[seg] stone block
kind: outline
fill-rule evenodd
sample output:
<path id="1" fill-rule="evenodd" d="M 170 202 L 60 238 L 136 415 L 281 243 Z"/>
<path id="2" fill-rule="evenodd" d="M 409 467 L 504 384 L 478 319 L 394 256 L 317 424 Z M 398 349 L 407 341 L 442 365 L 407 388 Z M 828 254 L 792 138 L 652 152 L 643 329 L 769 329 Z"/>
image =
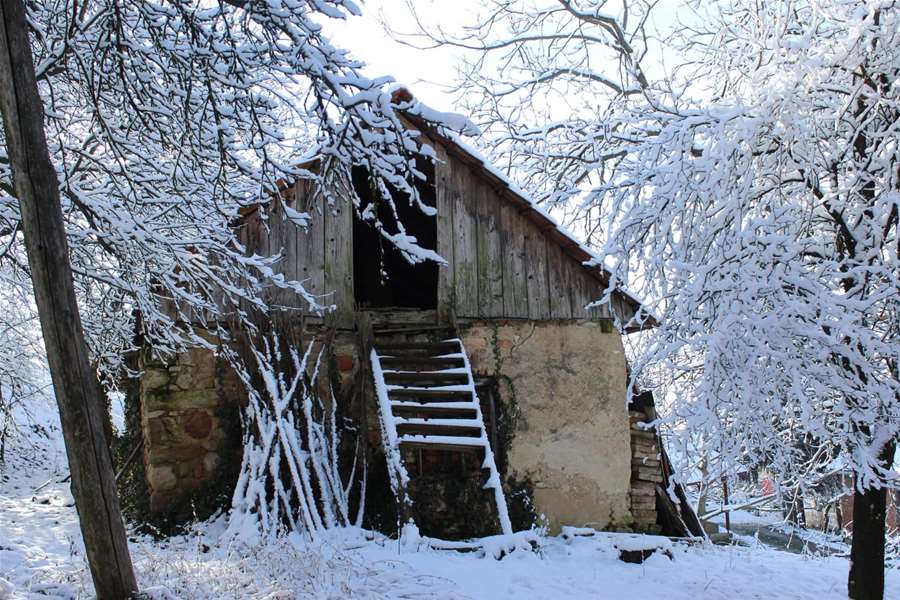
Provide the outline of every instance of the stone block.
<path id="1" fill-rule="evenodd" d="M 169 406 L 168 402 L 169 398 L 169 394 L 166 390 L 150 391 L 145 390 L 142 395 L 142 399 L 143 409 L 146 414 L 159 412 L 162 411 L 164 412 L 168 410 Z"/>
<path id="2" fill-rule="evenodd" d="M 658 470 L 646 467 L 636 467 L 634 474 L 639 480 L 646 481 L 650 481 L 656 483 L 662 483 L 663 480 L 661 472 Z"/>
<path id="3" fill-rule="evenodd" d="M 208 410 L 200 409 L 194 409 L 185 412 L 179 416 L 179 421 L 182 428 L 186 434 L 195 439 L 204 439 L 210 436 L 213 426 L 213 418 Z"/>
<path id="4" fill-rule="evenodd" d="M 170 384 L 170 376 L 168 370 L 161 368 L 146 368 L 141 377 L 141 382 L 144 390 L 154 390 L 164 388 Z"/>
<path id="5" fill-rule="evenodd" d="M 204 454 L 198 448 L 191 459 L 183 459 L 173 464 L 174 472 L 178 480 L 180 488 L 184 488 L 187 482 L 192 482 L 197 483 L 203 478 L 204 472 L 203 460 Z"/>
<path id="6" fill-rule="evenodd" d="M 168 408 L 171 410 L 177 410 L 182 411 L 197 408 L 215 408 L 219 403 L 218 395 L 211 390 L 184 390 L 170 393 L 168 399 Z"/>
<path id="7" fill-rule="evenodd" d="M 177 483 L 177 479 L 173 468 L 169 465 L 159 465 L 149 464 L 146 470 L 147 480 L 152 491 L 161 490 L 169 490 L 174 489 Z"/>
<path id="8" fill-rule="evenodd" d="M 215 473 L 220 463 L 220 458 L 218 454 L 214 453 L 208 453 L 204 456 L 203 463 L 206 473 L 210 474 Z"/>
<path id="9" fill-rule="evenodd" d="M 656 510 L 656 501 L 655 497 L 643 496 L 632 496 L 631 506 L 633 510 L 637 509 L 652 510 Z"/>
<path id="10" fill-rule="evenodd" d="M 658 446 L 654 443 L 650 443 L 644 440 L 638 440 L 632 439 L 632 453 L 636 456 L 651 456 L 655 457 L 658 456 L 659 452 Z"/>
<path id="11" fill-rule="evenodd" d="M 159 513 L 167 510 L 171 505 L 175 496 L 174 490 L 151 490 L 150 495 L 150 511 L 153 513 Z"/>
<path id="12" fill-rule="evenodd" d="M 178 465 L 195 460 L 196 458 L 205 454 L 206 450 L 200 444 L 171 444 L 167 445 L 157 444 L 149 454 L 149 460 L 151 464 L 156 463 Z"/>
<path id="13" fill-rule="evenodd" d="M 216 386 L 215 376 L 216 372 L 215 365 L 211 356 L 208 360 L 200 363 L 188 369 L 184 369 L 179 372 L 175 380 L 175 384 L 178 389 L 183 391 L 204 390 L 213 390 Z"/>
<path id="14" fill-rule="evenodd" d="M 657 514 L 655 510 L 643 509 L 633 509 L 631 512 L 634 518 L 635 523 L 654 523 L 657 518 Z"/>
<path id="15" fill-rule="evenodd" d="M 345 372 L 353 370 L 354 364 L 354 359 L 352 356 L 345 354 L 338 354 L 335 358 L 338 370 L 342 372 Z"/>
<path id="16" fill-rule="evenodd" d="M 632 496 L 646 496 L 655 497 L 656 493 L 656 489 L 655 484 L 648 482 L 635 481 L 632 482 L 631 491 Z"/>
<path id="17" fill-rule="evenodd" d="M 167 412 L 156 418 L 147 420 L 145 433 L 147 434 L 148 451 L 152 454 L 157 450 L 165 447 L 171 445 L 173 440 L 179 438 L 178 418 Z"/>
<path id="18" fill-rule="evenodd" d="M 148 453 L 152 460 L 174 460 L 203 454 L 208 450 L 216 450 L 224 437 L 220 420 L 202 408 L 181 412 L 168 412 L 161 416 L 146 421 L 145 428 L 149 448 Z"/>

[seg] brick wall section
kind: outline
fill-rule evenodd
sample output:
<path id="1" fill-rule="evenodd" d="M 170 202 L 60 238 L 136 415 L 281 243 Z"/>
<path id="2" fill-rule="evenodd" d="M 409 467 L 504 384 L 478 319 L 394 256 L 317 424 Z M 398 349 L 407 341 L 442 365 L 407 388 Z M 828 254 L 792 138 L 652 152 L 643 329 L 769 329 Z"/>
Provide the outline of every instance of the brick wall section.
<path id="1" fill-rule="evenodd" d="M 141 412 L 146 473 L 150 494 L 150 510 L 155 513 L 167 511 L 179 505 L 179 501 L 202 489 L 214 477 L 222 460 L 233 460 L 232 456 L 224 456 L 229 446 L 227 436 L 234 424 L 227 421 L 237 417 L 236 409 L 244 395 L 240 382 L 224 360 L 213 351 L 194 347 L 168 363 L 155 359 L 146 351 L 142 357 Z"/>
<path id="2" fill-rule="evenodd" d="M 634 519 L 633 528 L 637 531 L 652 533 L 660 532 L 660 528 L 657 524 L 656 497 L 656 486 L 663 483 L 658 440 L 654 431 L 640 428 L 640 424 L 648 421 L 644 412 L 632 411 L 629 413 L 631 428 L 631 485 L 630 500 L 631 512 Z"/>
<path id="3" fill-rule="evenodd" d="M 193 348 L 168 361 L 163 361 L 144 352 L 141 357 L 141 421 L 147 482 L 150 493 L 150 508 L 153 513 L 175 513 L 175 520 L 180 521 L 192 515 L 180 513 L 191 507 L 183 502 L 218 483 L 221 466 L 235 470 L 241 459 L 239 412 L 246 398 L 243 385 L 226 361 L 213 349 Z M 334 384 L 335 397 L 345 403 L 346 416 L 356 423 L 364 422 L 366 409 L 356 400 L 353 387 L 359 371 L 358 338 L 355 332 L 339 331 L 331 339 L 332 351 L 322 356 L 318 381 L 321 398 L 330 398 L 329 384 Z M 312 372 L 317 354 L 328 337 L 321 326 L 311 325 L 294 333 L 308 341 L 316 340 L 309 367 Z M 214 346 L 219 342 L 213 335 L 206 335 L 207 340 Z M 377 428 L 371 439 L 377 439 Z M 377 417 L 371 422 L 377 427 Z"/>

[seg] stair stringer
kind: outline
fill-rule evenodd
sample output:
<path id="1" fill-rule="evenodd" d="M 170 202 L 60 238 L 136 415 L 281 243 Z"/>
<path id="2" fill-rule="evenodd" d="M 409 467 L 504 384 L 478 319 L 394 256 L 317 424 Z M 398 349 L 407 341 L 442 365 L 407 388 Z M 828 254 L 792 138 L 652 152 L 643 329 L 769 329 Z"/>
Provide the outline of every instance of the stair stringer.
<path id="1" fill-rule="evenodd" d="M 411 505 L 411 500 L 406 492 L 409 482 L 409 476 L 402 459 L 395 421 L 386 383 L 384 379 L 384 374 L 379 355 L 373 346 L 369 355 L 378 407 L 379 421 L 389 477 L 393 493 L 401 506 L 401 513 L 408 512 L 407 508 Z"/>
<path id="2" fill-rule="evenodd" d="M 502 534 L 513 534 L 504 492 L 502 488 L 502 481 L 487 434 L 481 409 L 481 404 L 476 391 L 470 363 L 462 339 L 456 338 L 460 346 L 462 358 L 468 375 L 468 386 L 471 392 L 476 408 L 477 419 L 481 422 L 481 432 L 484 443 L 485 458 L 483 466 L 489 473 L 488 480 L 485 485 L 485 489 L 493 489 Z"/>

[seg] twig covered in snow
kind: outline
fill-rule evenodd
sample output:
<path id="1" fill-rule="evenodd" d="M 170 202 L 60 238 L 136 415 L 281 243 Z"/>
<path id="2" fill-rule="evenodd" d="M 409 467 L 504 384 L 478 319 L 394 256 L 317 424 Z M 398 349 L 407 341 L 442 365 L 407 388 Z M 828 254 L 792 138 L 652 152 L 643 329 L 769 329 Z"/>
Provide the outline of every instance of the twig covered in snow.
<path id="1" fill-rule="evenodd" d="M 13 440 L 28 430 L 41 429 L 41 425 L 33 420 L 33 413 L 47 408 L 52 400 L 49 377 L 33 301 L 23 291 L 24 283 L 21 279 L 25 274 L 15 272 L 0 260 L 0 463 L 2 463 Z M 24 435 L 20 438 L 24 444 L 37 444 L 33 436 Z"/>
<path id="2" fill-rule="evenodd" d="M 468 68 L 462 88 L 482 111 L 475 116 L 499 136 L 493 146 L 523 187 L 552 206 L 564 205 L 581 224 L 611 275 L 608 293 L 621 286 L 635 290 L 662 325 L 641 337 L 632 372 L 650 386 L 667 389 L 659 408 L 722 462 L 721 473 L 740 462 L 768 465 L 786 488 L 819 479 L 839 453 L 861 489 L 897 485 L 899 479 L 890 466 L 891 447 L 900 434 L 900 277 L 898 267 L 900 90 L 897 7 L 879 2 L 686 2 L 684 23 L 674 22 L 661 40 L 649 42 L 644 33 L 650 3 L 622 2 L 603 14 L 597 1 L 518 3 L 493 0 L 478 23 L 458 34 L 424 27 L 434 43 L 468 45 L 488 71 Z M 646 52 L 662 50 L 681 62 L 663 77 L 649 78 L 638 67 Z M 569 113 L 554 120 L 553 110 Z"/>

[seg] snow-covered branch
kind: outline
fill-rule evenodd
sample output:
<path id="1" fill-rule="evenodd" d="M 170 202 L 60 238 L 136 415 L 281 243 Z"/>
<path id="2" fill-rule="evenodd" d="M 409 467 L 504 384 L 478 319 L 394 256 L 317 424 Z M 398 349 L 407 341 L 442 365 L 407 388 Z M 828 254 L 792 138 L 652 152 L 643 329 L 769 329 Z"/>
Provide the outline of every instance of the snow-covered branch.
<path id="1" fill-rule="evenodd" d="M 647 20 L 655 3 L 642 0 L 611 2 L 592 0 L 491 0 L 482 6 L 475 21 L 454 31 L 428 19 L 409 1 L 410 10 L 416 18 L 417 32 L 393 31 L 398 40 L 419 47 L 450 46 L 458 48 L 464 58 L 457 89 L 462 104 L 481 129 L 492 159 L 540 202 L 558 208 L 577 195 L 583 184 L 596 179 L 591 172 L 601 160 L 596 142 L 605 134 L 597 119 L 607 102 L 616 97 L 642 95 L 650 84 L 642 66 L 648 47 Z"/>
<path id="2" fill-rule="evenodd" d="M 47 135 L 60 183 L 73 266 L 91 349 L 105 372 L 116 372 L 136 333 L 163 354 L 176 352 L 185 345 L 203 343 L 190 324 L 199 321 L 206 326 L 247 310 L 269 308 L 262 292 L 271 286 L 290 289 L 315 311 L 326 307 L 301 284 L 275 275 L 275 257 L 248 256 L 230 228 L 242 207 L 269 202 L 272 194 L 297 177 L 314 178 L 330 203 L 345 202 L 361 207 L 348 175 L 353 166 L 365 166 L 383 202 L 394 204 L 388 188 L 401 191 L 414 205 L 421 205 L 415 183 L 423 177 L 411 157 L 426 150 L 402 122 L 401 111 L 429 112 L 413 99 L 395 96 L 390 79 L 361 76 L 361 64 L 322 35 L 322 20 L 353 18 L 360 10 L 351 0 L 237 1 L 224 3 L 43 0 L 28 3 L 34 55 L 44 103 Z M 13 196 L 5 153 L 0 149 L 0 261 L 15 261 L 22 255 L 17 204 Z M 434 258 L 404 236 L 401 230 L 382 231 L 387 240 L 405 239 L 404 251 L 413 261 Z M 460 120 L 430 112 L 445 127 L 459 128 Z M 289 219 L 294 226 L 303 227 L 307 219 Z M 373 227 L 384 229 L 380 221 L 369 219 Z"/>
<path id="3" fill-rule="evenodd" d="M 719 457 L 725 469 L 739 461 L 764 463 L 794 479 L 788 485 L 817 480 L 839 453 L 862 487 L 897 484 L 883 457 L 900 432 L 900 271 L 898 267 L 898 208 L 900 204 L 900 124 L 898 10 L 889 2 L 686 2 L 665 37 L 648 42 L 647 5 L 626 3 L 589 2 L 496 1 L 485 10 L 483 19 L 454 34 L 422 24 L 432 44 L 463 42 L 477 54 L 463 73 L 461 88 L 487 132 L 491 147 L 522 187 L 567 215 L 599 251 L 612 275 L 609 290 L 622 286 L 635 291 L 662 325 L 640 336 L 632 372 L 660 390 L 674 428 Z M 678 66 L 668 70 L 638 68 L 650 50 Z"/>

